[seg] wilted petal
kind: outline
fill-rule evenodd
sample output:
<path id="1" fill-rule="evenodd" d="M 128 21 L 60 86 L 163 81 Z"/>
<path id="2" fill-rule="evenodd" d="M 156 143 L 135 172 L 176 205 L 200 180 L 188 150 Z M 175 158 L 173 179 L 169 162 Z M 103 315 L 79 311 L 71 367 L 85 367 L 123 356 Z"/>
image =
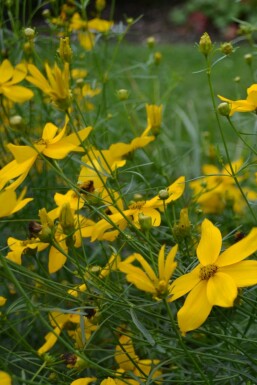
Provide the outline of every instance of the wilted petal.
<path id="1" fill-rule="evenodd" d="M 237 295 L 237 288 L 235 282 L 229 275 L 222 272 L 217 272 L 214 276 L 209 279 L 207 285 L 207 294 L 208 300 L 213 306 L 215 305 L 223 307 L 229 307 L 233 306 L 234 301 Z"/>

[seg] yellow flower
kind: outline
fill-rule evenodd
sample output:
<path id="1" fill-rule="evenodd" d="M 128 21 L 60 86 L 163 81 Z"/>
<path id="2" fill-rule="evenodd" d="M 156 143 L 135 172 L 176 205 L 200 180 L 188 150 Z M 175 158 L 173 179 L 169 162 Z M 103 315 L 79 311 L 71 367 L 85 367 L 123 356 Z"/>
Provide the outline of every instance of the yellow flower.
<path id="1" fill-rule="evenodd" d="M 26 187 L 22 192 L 18 198 L 17 197 L 15 191 L 11 190 L 5 191 L 0 192 L 0 218 L 11 215 L 20 210 L 28 203 L 33 200 L 33 198 L 29 198 L 23 199 L 24 196 L 26 192 Z"/>
<path id="2" fill-rule="evenodd" d="M 160 199 L 159 195 L 156 196 L 149 200 L 143 201 L 138 201 L 131 204 L 128 209 L 123 211 L 122 213 L 118 212 L 111 215 L 109 215 L 107 219 L 103 219 L 96 223 L 92 232 L 92 241 L 96 240 L 100 236 L 108 230 L 114 226 L 119 227 L 122 231 L 126 227 L 129 221 L 133 221 L 134 225 L 140 229 L 139 219 L 139 215 L 142 214 L 148 217 L 152 217 L 152 225 L 156 227 L 160 225 L 161 221 L 161 215 L 159 211 L 163 211 L 164 207 L 164 201 L 166 205 L 180 198 L 184 191 L 185 185 L 185 176 L 180 177 L 172 184 L 167 188 L 167 199 L 165 200 Z"/>
<path id="3" fill-rule="evenodd" d="M 232 115 L 236 112 L 248 112 L 255 111 L 257 108 L 257 84 L 252 84 L 247 90 L 247 96 L 246 100 L 237 100 L 235 101 L 231 100 L 219 95 L 218 96 L 222 101 L 227 102 L 230 104 L 231 108 L 230 115 Z"/>
<path id="4" fill-rule="evenodd" d="M 70 104 L 71 96 L 71 92 L 69 86 L 69 65 L 66 61 L 62 71 L 55 62 L 53 69 L 46 62 L 45 67 L 47 78 L 40 72 L 36 66 L 32 64 L 28 64 L 28 70 L 30 74 L 26 78 L 29 82 L 33 84 L 49 97 L 56 107 L 62 110 L 67 110 Z"/>
<path id="5" fill-rule="evenodd" d="M 0 190 L 11 180 L 10 188 L 15 189 L 23 182 L 40 153 L 48 157 L 54 159 L 64 159 L 71 151 L 82 152 L 85 150 L 79 145 L 87 138 L 93 127 L 87 127 L 75 133 L 66 136 L 67 120 L 65 125 L 58 134 L 58 127 L 51 123 L 47 123 L 44 127 L 42 137 L 38 142 L 34 143 L 33 147 L 27 146 L 21 146 L 10 144 L 6 145 L 12 153 L 15 159 L 9 163 L 0 170 Z M 15 177 L 17 181 L 12 181 Z"/>
<path id="6" fill-rule="evenodd" d="M 3 385 L 12 385 L 12 383 L 11 376 L 7 373 L 3 371 L 0 371 L 0 384 Z"/>
<path id="7" fill-rule="evenodd" d="M 201 207 L 204 212 L 211 214 L 220 213 L 225 209 L 228 204 L 232 205 L 234 212 L 238 213 L 242 213 L 246 205 L 246 203 L 231 174 L 230 167 L 227 163 L 221 171 L 214 165 L 207 164 L 203 166 L 203 173 L 206 177 L 191 182 L 190 185 L 194 192 L 194 199 Z M 242 189 L 249 200 L 256 200 L 257 196 L 256 192 L 247 187 L 242 186 Z M 240 159 L 231 164 L 235 174 L 239 172 L 244 160 Z M 240 182 L 247 178 L 247 174 L 236 177 Z"/>
<path id="8" fill-rule="evenodd" d="M 205 321 L 210 313 L 213 306 L 232 307 L 237 296 L 239 288 L 245 287 L 257 284 L 257 261 L 251 260 L 243 261 L 249 256 L 257 250 L 257 228 L 253 228 L 249 234 L 240 241 L 236 243 L 220 254 L 222 243 L 222 237 L 219 229 L 215 226 L 207 219 L 202 222 L 201 238 L 196 251 L 199 263 L 192 271 L 176 279 L 171 286 L 172 301 L 188 293 L 189 293 L 184 304 L 178 313 L 178 322 L 181 332 L 184 334 L 201 326 Z"/>
<path id="9" fill-rule="evenodd" d="M 4 306 L 7 300 L 8 299 L 2 296 L 0 296 L 0 306 Z"/>
<path id="10" fill-rule="evenodd" d="M 147 127 L 144 132 L 143 134 L 146 135 L 150 130 L 153 135 L 154 135 L 158 134 L 160 131 L 160 129 L 162 121 L 162 105 L 158 106 L 159 105 L 151 105 L 147 104 L 146 106 L 147 118 Z"/>
<path id="11" fill-rule="evenodd" d="M 17 84 L 24 80 L 27 74 L 26 66 L 21 63 L 14 68 L 8 59 L 5 59 L 0 65 L 0 93 L 13 102 L 22 103 L 31 99 L 34 95 L 32 91 L 22 86 L 18 86 Z"/>
<path id="12" fill-rule="evenodd" d="M 164 250 L 165 252 L 165 245 L 163 245 L 159 251 L 158 262 L 158 276 L 149 264 L 141 255 L 137 253 L 133 254 L 124 261 L 119 263 L 118 267 L 120 271 L 126 274 L 126 278 L 129 282 L 134 284 L 138 289 L 151 293 L 154 298 L 158 300 L 158 299 L 169 296 L 170 286 L 170 279 L 177 265 L 174 261 L 175 256 L 177 252 L 177 245 L 172 248 L 169 252 L 167 256 L 165 262 Z M 132 264 L 135 260 L 140 263 L 141 267 L 137 267 Z"/>

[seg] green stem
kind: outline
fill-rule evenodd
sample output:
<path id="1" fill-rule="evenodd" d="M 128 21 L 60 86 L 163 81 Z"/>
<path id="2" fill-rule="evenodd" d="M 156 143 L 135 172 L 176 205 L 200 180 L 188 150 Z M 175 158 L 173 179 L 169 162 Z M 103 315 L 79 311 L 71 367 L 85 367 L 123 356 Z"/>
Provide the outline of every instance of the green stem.
<path id="1" fill-rule="evenodd" d="M 171 310 L 169 304 L 165 298 L 163 301 L 165 305 L 172 327 L 172 328 L 176 335 L 179 344 L 183 350 L 185 354 L 191 362 L 195 368 L 201 376 L 205 385 L 211 385 L 210 381 L 201 368 L 195 358 L 185 344 L 181 335 L 178 329 Z"/>
<path id="2" fill-rule="evenodd" d="M 219 130 L 223 144 L 225 151 L 230 170 L 231 174 L 242 196 L 245 201 L 254 220 L 257 224 L 257 219 L 249 203 L 249 202 L 242 189 L 233 168 L 229 153 L 228 148 L 224 134 L 221 125 L 219 114 L 217 110 L 215 101 L 213 88 L 211 78 L 211 67 L 208 58 L 206 59 L 207 63 L 207 75 L 209 88 L 213 107 L 215 112 L 216 119 L 218 124 Z"/>

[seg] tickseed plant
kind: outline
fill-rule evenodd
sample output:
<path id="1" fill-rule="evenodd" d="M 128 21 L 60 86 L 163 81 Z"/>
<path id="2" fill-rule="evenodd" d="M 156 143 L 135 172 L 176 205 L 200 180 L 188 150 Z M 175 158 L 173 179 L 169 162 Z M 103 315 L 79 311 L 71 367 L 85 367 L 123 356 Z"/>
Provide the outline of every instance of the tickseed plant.
<path id="1" fill-rule="evenodd" d="M 1 275 L 0 296 L 1 314 L 0 385 L 124 385 L 161 384 L 256 385 L 257 327 L 257 210 L 257 179 L 256 126 L 257 90 L 255 65 L 256 47 L 253 26 L 242 24 L 239 30 L 241 37 L 217 46 L 206 31 L 200 38 L 196 47 L 169 47 L 159 46 L 153 35 L 138 47 L 127 43 L 126 38 L 138 20 L 115 20 L 115 1 L 107 5 L 105 0 L 22 2 L 5 1 L 0 16 L 0 123 L 1 135 L 0 180 L 0 212 L 1 234 L 0 271 Z M 42 11 L 42 28 L 34 24 L 34 16 Z"/>

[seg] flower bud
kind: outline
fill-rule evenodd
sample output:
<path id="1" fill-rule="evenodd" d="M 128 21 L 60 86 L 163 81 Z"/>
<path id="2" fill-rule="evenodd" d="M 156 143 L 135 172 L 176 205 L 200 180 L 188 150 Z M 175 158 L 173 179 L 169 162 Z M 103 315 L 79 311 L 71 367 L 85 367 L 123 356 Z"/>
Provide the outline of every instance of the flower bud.
<path id="1" fill-rule="evenodd" d="M 133 18 L 127 18 L 126 21 L 129 26 L 133 24 L 134 20 Z"/>
<path id="2" fill-rule="evenodd" d="M 208 33 L 206 32 L 201 36 L 199 44 L 199 50 L 206 58 L 209 55 L 212 50 L 213 46 L 212 42 Z"/>
<path id="3" fill-rule="evenodd" d="M 244 57 L 246 64 L 251 65 L 252 63 L 253 58 L 252 54 L 245 54 Z"/>
<path id="4" fill-rule="evenodd" d="M 220 47 L 221 52 L 226 55 L 228 55 L 232 53 L 234 51 L 233 46 L 231 43 L 227 42 L 223 43 L 222 43 Z"/>
<path id="5" fill-rule="evenodd" d="M 223 102 L 218 105 L 217 109 L 220 114 L 220 115 L 225 116 L 229 116 L 231 111 L 231 107 L 229 103 L 225 102 Z"/>
<path id="6" fill-rule="evenodd" d="M 169 198 L 169 193 L 167 189 L 163 189 L 159 191 L 158 195 L 161 200 L 165 200 Z"/>
<path id="7" fill-rule="evenodd" d="M 11 117 L 10 118 L 10 124 L 11 126 L 16 128 L 20 128 L 22 127 L 23 119 L 20 115 L 15 115 Z"/>
<path id="8" fill-rule="evenodd" d="M 122 101 L 127 100 L 129 96 L 129 93 L 127 89 L 119 89 L 121 90 L 117 90 L 116 94 L 119 100 Z"/>
<path id="9" fill-rule="evenodd" d="M 35 36 L 35 29 L 29 28 L 25 28 L 24 30 L 24 34 L 27 39 L 29 40 L 33 40 Z"/>
<path id="10" fill-rule="evenodd" d="M 155 65 L 159 65 L 162 59 L 162 54 L 159 52 L 155 52 L 154 55 L 154 63 Z"/>
<path id="11" fill-rule="evenodd" d="M 58 51 L 59 55 L 63 62 L 71 63 L 69 62 L 71 62 L 72 54 L 73 54 L 70 45 L 69 37 L 64 37 L 60 39 L 60 43 Z"/>
<path id="12" fill-rule="evenodd" d="M 137 193 L 135 193 L 133 197 L 133 201 L 135 202 L 142 201 L 143 200 L 143 196 L 141 194 Z"/>
<path id="13" fill-rule="evenodd" d="M 69 235 L 73 234 L 75 230 L 75 228 L 74 215 L 72 211 L 69 203 L 66 203 L 62 205 L 59 217 L 59 220 L 63 230 L 64 234 Z"/>
<path id="14" fill-rule="evenodd" d="M 155 45 L 156 41 L 154 37 L 148 37 L 147 40 L 147 45 L 149 48 L 153 48 Z"/>
<path id="15" fill-rule="evenodd" d="M 235 84 L 236 83 L 239 83 L 241 80 L 240 76 L 236 76 L 234 79 Z"/>
<path id="16" fill-rule="evenodd" d="M 50 217 L 49 217 L 45 208 L 39 210 L 39 215 L 41 222 L 42 228 L 40 232 L 38 233 L 38 237 L 42 242 L 51 243 L 53 237 L 54 223 Z"/>
<path id="17" fill-rule="evenodd" d="M 99 13 L 103 11 L 102 10 L 105 8 L 106 4 L 106 1 L 104 0 L 96 0 L 95 5 L 96 9 Z"/>
<path id="18" fill-rule="evenodd" d="M 189 209 L 185 208 L 180 211 L 180 216 L 179 223 L 174 226 L 172 230 L 174 237 L 175 238 L 177 242 L 179 242 L 189 236 L 191 231 L 191 224 L 188 215 L 188 210 Z"/>
<path id="19" fill-rule="evenodd" d="M 149 216 L 142 214 L 144 213 L 139 213 L 138 218 L 140 227 L 142 231 L 149 231 L 152 227 L 152 218 Z"/>

